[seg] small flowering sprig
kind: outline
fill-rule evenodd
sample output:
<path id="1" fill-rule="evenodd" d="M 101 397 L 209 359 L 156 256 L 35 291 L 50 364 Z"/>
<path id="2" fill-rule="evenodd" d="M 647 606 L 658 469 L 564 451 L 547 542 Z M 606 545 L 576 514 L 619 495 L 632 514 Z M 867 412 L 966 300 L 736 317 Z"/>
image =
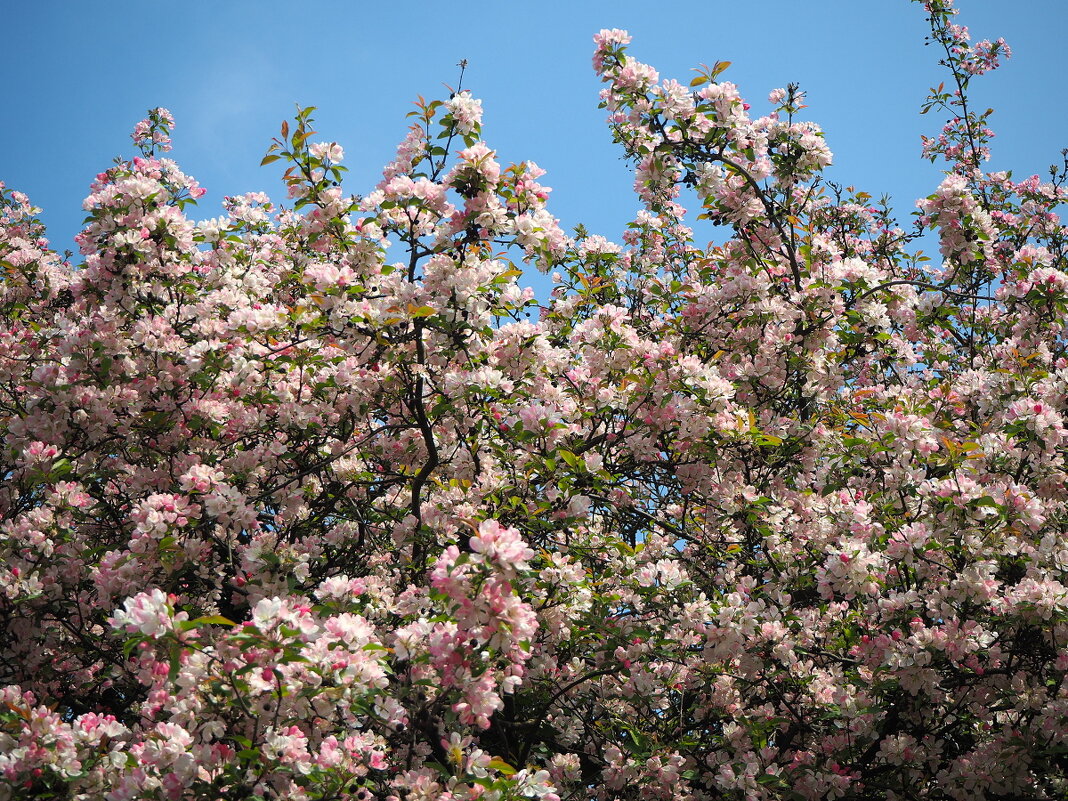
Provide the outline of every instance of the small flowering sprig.
<path id="1" fill-rule="evenodd" d="M 185 630 L 183 624 L 189 621 L 189 614 L 183 611 L 176 611 L 177 595 L 167 594 L 157 587 L 150 591 L 139 593 L 124 600 L 122 607 L 114 611 L 107 621 L 112 628 L 127 635 L 125 649 L 127 654 L 148 641 L 157 640 L 173 636 Z"/>
<path id="2" fill-rule="evenodd" d="M 340 165 L 344 157 L 344 149 L 335 142 L 308 142 L 317 133 L 312 127 L 314 106 L 302 108 L 298 106 L 292 129 L 288 120 L 282 122 L 279 138 L 275 138 L 261 162 L 261 167 L 284 158 L 290 163 L 283 177 L 289 189 L 289 196 L 297 199 L 295 207 L 299 209 L 309 203 L 323 204 L 325 194 L 332 188 L 339 187 L 347 168 Z"/>
<path id="3" fill-rule="evenodd" d="M 61 259 L 50 249 L 45 228 L 39 217 L 41 210 L 33 205 L 24 193 L 9 188 L 0 180 L 0 310 L 12 317 L 24 315 L 29 310 L 27 304 L 36 296 L 50 300 L 67 284 Z M 32 291 L 36 285 L 38 292 Z"/>
<path id="4" fill-rule="evenodd" d="M 171 133 L 174 127 L 174 117 L 167 108 L 158 107 L 149 110 L 147 118 L 141 121 L 136 125 L 131 137 L 134 143 L 146 158 L 153 158 L 157 152 L 169 152 L 172 148 Z"/>
<path id="5" fill-rule="evenodd" d="M 456 92 L 444 105 L 447 111 L 443 118 L 443 123 L 448 131 L 454 131 L 462 137 L 465 144 L 469 146 L 479 139 L 481 131 L 481 123 L 483 111 L 481 100 L 472 97 L 469 90 L 461 90 Z"/>
<path id="6" fill-rule="evenodd" d="M 1003 39 L 971 43 L 968 29 L 951 21 L 957 13 L 952 0 L 931 0 L 924 2 L 932 32 L 929 39 L 943 49 L 945 57 L 939 62 L 950 70 L 954 88 L 947 90 L 944 83 L 932 89 L 921 110 L 925 114 L 933 108 L 944 110 L 952 117 L 936 138 L 923 137 L 923 155 L 934 163 L 940 156 L 966 175 L 979 170 L 981 163 L 990 158 L 989 143 L 994 135 L 987 123 L 993 109 L 977 113 L 969 108 L 967 91 L 972 77 L 986 73 L 1000 66 L 1001 58 L 1011 58 L 1011 50 Z"/>

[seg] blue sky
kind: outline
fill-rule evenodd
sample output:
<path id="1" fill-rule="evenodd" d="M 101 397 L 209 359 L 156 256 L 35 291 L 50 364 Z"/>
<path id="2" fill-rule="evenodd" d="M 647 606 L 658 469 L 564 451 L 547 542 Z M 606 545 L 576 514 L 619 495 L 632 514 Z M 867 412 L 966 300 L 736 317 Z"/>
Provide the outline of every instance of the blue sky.
<path id="1" fill-rule="evenodd" d="M 554 188 L 550 208 L 568 228 L 578 223 L 615 240 L 637 208 L 628 171 L 610 137 L 597 104 L 598 82 L 591 69 L 592 35 L 602 27 L 627 28 L 634 38 L 630 53 L 668 76 L 687 82 L 695 65 L 721 60 L 734 62 L 723 78 L 736 82 L 757 111 L 765 109 L 768 90 L 796 80 L 808 93 L 808 117 L 822 125 L 836 160 L 829 177 L 879 196 L 889 192 L 902 215 L 936 186 L 939 169 L 919 159 L 919 135 L 938 132 L 942 119 L 917 113 L 928 88 L 944 78 L 934 47 L 924 47 L 925 21 L 921 6 L 902 0 L 777 0 L 662 2 L 424 2 L 196 0 L 172 3 L 119 0 L 98 3 L 41 1 L 8 3 L 3 28 L 5 122 L 0 128 L 0 179 L 41 205 L 54 247 L 69 248 L 84 215 L 80 205 L 92 176 L 132 149 L 128 134 L 149 106 L 166 106 L 177 116 L 174 157 L 209 190 L 194 216 L 217 217 L 223 196 L 257 190 L 283 200 L 279 165 L 257 166 L 283 118 L 292 116 L 294 104 L 315 105 L 319 138 L 339 141 L 346 149 L 348 191 L 367 192 L 406 130 L 406 113 L 417 95 L 447 97 L 446 83 L 455 84 L 459 59 L 470 61 L 464 85 L 484 101 L 484 137 L 505 162 L 532 159 L 549 172 L 543 181 Z M 960 22 L 969 26 L 975 39 L 1005 36 L 1015 55 L 1002 69 L 972 83 L 975 107 L 996 107 L 993 167 L 1025 175 L 1044 172 L 1068 143 L 1068 95 L 1060 65 L 1068 7 L 1063 0 L 959 0 Z"/>

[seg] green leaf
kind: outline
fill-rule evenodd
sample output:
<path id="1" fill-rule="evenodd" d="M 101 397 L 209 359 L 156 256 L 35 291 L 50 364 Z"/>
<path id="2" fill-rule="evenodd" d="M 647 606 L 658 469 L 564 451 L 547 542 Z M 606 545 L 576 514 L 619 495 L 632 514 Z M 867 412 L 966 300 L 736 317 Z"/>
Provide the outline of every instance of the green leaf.
<path id="1" fill-rule="evenodd" d="M 582 463 L 580 459 L 572 452 L 568 450 L 562 449 L 557 451 L 557 455 L 571 468 L 577 470 L 581 469 Z"/>
<path id="2" fill-rule="evenodd" d="M 123 647 L 123 654 L 124 658 L 129 659 L 130 655 L 146 638 L 142 636 L 136 636 L 126 640 Z"/>
<path id="3" fill-rule="evenodd" d="M 511 776 L 516 774 L 517 770 L 509 764 L 498 757 L 494 757 L 488 764 L 489 767 L 507 776 Z"/>
<path id="4" fill-rule="evenodd" d="M 183 631 L 187 631 L 196 628 L 209 625 L 223 625 L 231 627 L 239 625 L 231 620 L 220 615 L 210 615 L 208 616 L 202 616 L 192 620 L 184 621 L 179 624 L 179 628 Z"/>
<path id="5" fill-rule="evenodd" d="M 714 78 L 722 73 L 731 66 L 732 62 L 728 61 L 717 61 L 713 67 L 711 73 L 711 77 Z"/>

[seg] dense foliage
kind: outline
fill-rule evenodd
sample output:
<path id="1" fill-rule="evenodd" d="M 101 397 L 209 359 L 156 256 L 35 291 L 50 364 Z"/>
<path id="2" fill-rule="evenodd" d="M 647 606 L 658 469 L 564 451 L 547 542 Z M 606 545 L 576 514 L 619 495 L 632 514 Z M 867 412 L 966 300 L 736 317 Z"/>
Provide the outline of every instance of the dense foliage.
<path id="1" fill-rule="evenodd" d="M 794 87 L 771 92 L 769 113 L 756 117 L 716 64 L 685 87 L 626 55 L 626 33 L 602 30 L 594 54 L 613 137 L 633 163 L 642 209 L 618 243 L 558 228 L 534 163 L 502 167 L 481 137 L 481 104 L 466 92 L 417 106 L 412 127 L 378 186 L 361 198 L 342 190 L 342 147 L 314 140 L 310 108 L 283 127 L 265 162 L 283 161 L 291 207 L 276 207 L 261 193 L 227 198 L 225 216 L 195 223 L 186 214 L 202 190 L 166 156 L 173 119 L 158 108 L 133 133 L 140 155 L 101 172 L 91 189 L 77 267 L 50 250 L 28 198 L 3 189 L 0 213 L 0 417 L 3 421 L 0 516 L 0 797 L 109 799 L 672 799 L 1051 799 L 1068 797 L 1068 428 L 1068 239 L 1055 210 L 1067 197 L 1061 168 L 1047 181 L 984 171 L 988 119 L 968 108 L 967 84 L 1008 52 L 1003 42 L 971 44 L 947 0 L 925 5 L 949 77 L 927 106 L 952 118 L 924 154 L 947 165 L 945 179 L 904 228 L 866 194 L 821 179 L 832 154 Z M 698 245 L 679 200 L 692 195 L 722 236 L 718 245 Z M 519 283 L 523 261 L 555 274 L 553 298 L 543 307 Z M 937 262 L 915 249 L 925 229 L 942 244 Z"/>

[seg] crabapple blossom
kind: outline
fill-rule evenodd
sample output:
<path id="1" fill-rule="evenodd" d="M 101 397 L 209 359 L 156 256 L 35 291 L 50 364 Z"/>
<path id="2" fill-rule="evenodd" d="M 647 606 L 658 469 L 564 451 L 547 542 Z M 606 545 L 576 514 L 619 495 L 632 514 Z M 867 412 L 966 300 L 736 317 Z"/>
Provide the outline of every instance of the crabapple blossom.
<path id="1" fill-rule="evenodd" d="M 455 131 L 462 135 L 470 134 L 474 132 L 481 122 L 483 110 L 481 100 L 472 97 L 468 90 L 457 92 L 445 105 L 455 125 Z"/>
<path id="2" fill-rule="evenodd" d="M 131 633 L 140 633 L 156 639 L 174 630 L 175 624 L 189 618 L 185 612 L 174 613 L 169 598 L 157 587 L 150 592 L 143 592 L 125 600 L 122 609 L 116 610 L 108 621 L 112 627 Z"/>
<path id="3" fill-rule="evenodd" d="M 1044 179 L 983 170 L 994 134 L 968 103 L 969 84 L 1010 54 L 1001 39 L 972 43 L 949 0 L 922 3 L 951 86 L 932 90 L 926 105 L 949 119 L 921 150 L 946 171 L 908 226 L 866 192 L 825 182 L 834 136 L 806 118 L 799 86 L 771 90 L 763 117 L 715 62 L 686 85 L 640 61 L 625 30 L 607 29 L 594 36 L 594 63 L 611 134 L 634 171 L 637 212 L 624 232 L 562 231 L 535 163 L 504 164 L 483 136 L 483 104 L 467 90 L 416 104 L 408 131 L 375 187 L 347 188 L 341 143 L 316 142 L 309 108 L 282 126 L 263 163 L 284 162 L 284 205 L 259 192 L 228 196 L 201 220 L 190 216 L 205 190 L 168 157 L 175 119 L 158 108 L 134 128 L 136 153 L 98 174 L 89 188 L 76 265 L 52 249 L 29 197 L 0 184 L 0 406 L 5 460 L 0 495 L 0 798 L 460 801 L 667 799 L 1060 799 L 1068 790 L 1068 234 L 1059 214 L 1067 194 L 1065 168 Z M 521 281 L 528 266 L 553 274 L 552 296 L 542 305 Z M 938 238 L 942 259 L 932 263 L 917 247 L 926 231 Z"/>

